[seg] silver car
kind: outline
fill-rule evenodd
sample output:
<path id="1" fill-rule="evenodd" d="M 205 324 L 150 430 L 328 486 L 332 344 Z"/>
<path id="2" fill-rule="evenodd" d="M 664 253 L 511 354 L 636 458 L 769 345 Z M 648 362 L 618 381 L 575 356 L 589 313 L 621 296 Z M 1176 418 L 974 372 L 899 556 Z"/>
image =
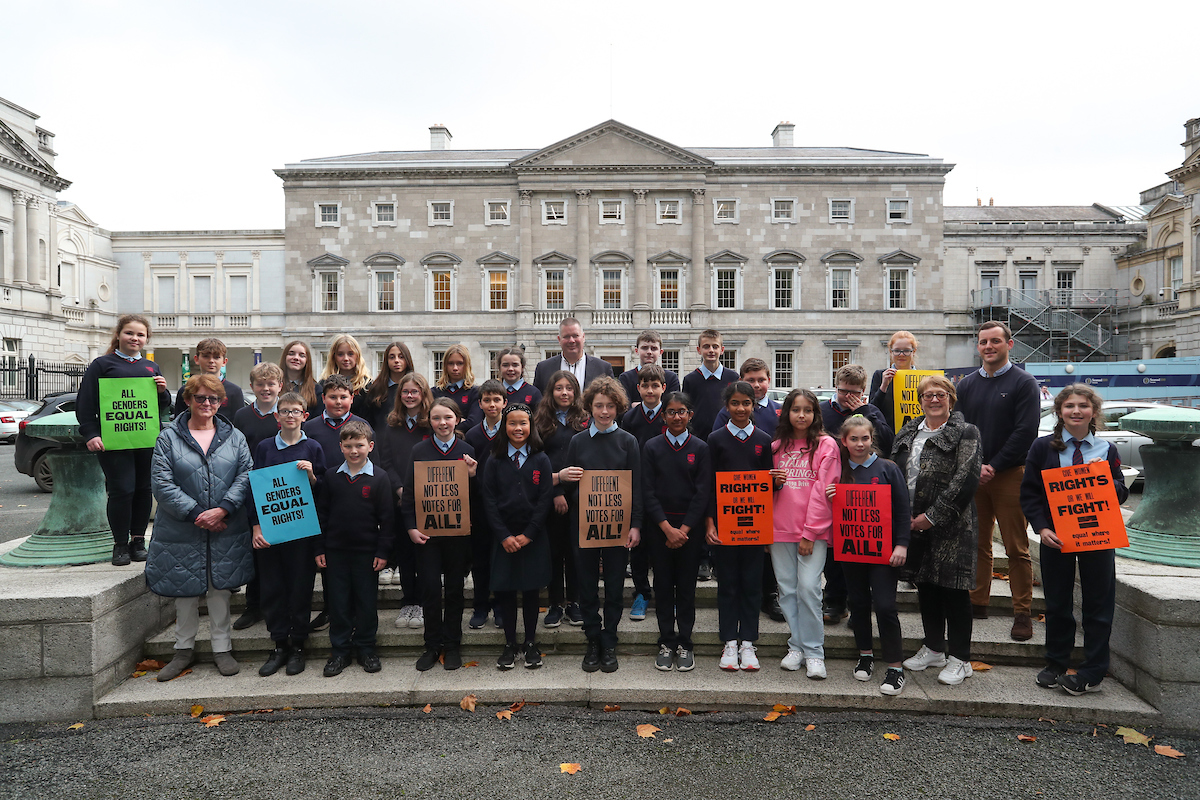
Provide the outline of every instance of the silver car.
<path id="1" fill-rule="evenodd" d="M 1122 466 L 1137 469 L 1137 474 L 1133 481 L 1142 481 L 1143 468 L 1140 450 L 1142 445 L 1151 444 L 1152 440 L 1139 434 L 1119 429 L 1119 420 L 1126 415 L 1138 411 L 1154 408 L 1171 408 L 1167 405 L 1145 401 L 1113 400 L 1103 402 L 1103 425 L 1097 422 L 1097 437 L 1116 445 Z M 1052 434 L 1056 419 L 1052 402 L 1042 407 L 1039 428 L 1039 436 Z"/>

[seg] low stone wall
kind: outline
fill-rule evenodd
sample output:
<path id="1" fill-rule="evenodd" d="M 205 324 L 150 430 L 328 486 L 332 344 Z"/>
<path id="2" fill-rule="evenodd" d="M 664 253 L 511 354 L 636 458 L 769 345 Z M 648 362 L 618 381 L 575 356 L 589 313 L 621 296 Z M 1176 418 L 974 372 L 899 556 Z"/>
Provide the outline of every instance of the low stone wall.
<path id="1" fill-rule="evenodd" d="M 106 564 L 72 567 L 24 568 L 0 567 L 0 722 L 86 720 L 93 716 L 94 703 L 133 671 L 148 636 L 170 623 L 174 616 L 174 602 L 151 594 L 144 583 L 142 564 L 118 568 Z M 0 544 L 0 552 L 12 549 L 23 539 Z"/>

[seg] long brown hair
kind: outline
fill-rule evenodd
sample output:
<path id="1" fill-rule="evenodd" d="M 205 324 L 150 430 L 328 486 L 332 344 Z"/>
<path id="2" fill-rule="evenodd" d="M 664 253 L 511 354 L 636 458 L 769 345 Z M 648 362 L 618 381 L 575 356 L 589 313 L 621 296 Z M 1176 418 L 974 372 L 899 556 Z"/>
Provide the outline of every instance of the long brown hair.
<path id="1" fill-rule="evenodd" d="M 391 378 L 391 371 L 388 365 L 388 357 L 392 349 L 398 349 L 406 365 L 402 378 L 414 370 L 411 352 L 406 344 L 398 340 L 392 342 L 384 351 L 381 368 L 378 375 L 372 381 L 368 390 L 368 400 L 377 408 L 381 408 L 386 399 Z"/>
<path id="2" fill-rule="evenodd" d="M 777 443 L 775 452 L 787 451 L 796 446 L 808 451 L 809 465 L 812 466 L 815 451 L 824 433 L 819 401 L 813 392 L 807 389 L 792 389 L 785 398 L 780 412 L 779 419 L 774 438 Z M 813 418 L 806 432 L 804 440 L 800 445 L 790 420 L 790 411 L 799 399 L 808 402 L 813 410 Z"/>
<path id="3" fill-rule="evenodd" d="M 152 334 L 150 322 L 145 316 L 138 314 L 126 314 L 120 317 L 114 329 L 109 347 L 105 354 L 111 354 L 117 351 L 119 343 L 119 334 L 128 323 L 135 322 L 145 326 L 148 342 Z"/>
<path id="4" fill-rule="evenodd" d="M 1085 398 L 1093 408 L 1093 415 L 1089 423 L 1089 434 L 1095 434 L 1098 421 L 1102 416 L 1103 400 L 1091 386 L 1083 383 L 1075 383 L 1064 387 L 1056 396 L 1054 400 L 1054 411 L 1057 418 L 1049 445 L 1058 452 L 1063 452 L 1066 448 L 1066 444 L 1063 438 L 1064 422 L 1062 416 L 1062 407 L 1070 396 L 1079 395 Z"/>
<path id="5" fill-rule="evenodd" d="M 860 414 L 854 414 L 844 420 L 840 428 L 838 440 L 842 466 L 839 483 L 852 483 L 851 462 L 848 450 L 842 442 L 846 434 L 848 428 L 865 428 L 872 434 L 872 452 L 878 452 L 875 444 L 876 430 L 870 419 Z"/>
<path id="6" fill-rule="evenodd" d="M 408 415 L 407 409 L 402 402 L 402 394 L 404 386 L 409 383 L 415 383 L 421 392 L 421 401 L 415 423 L 417 427 L 429 428 L 429 412 L 432 406 L 434 399 L 426 379 L 420 373 L 410 372 L 399 381 L 393 407 L 387 418 L 387 424 L 392 427 L 399 427 L 406 424 L 406 419 Z"/>
<path id="7" fill-rule="evenodd" d="M 290 380 L 290 369 L 287 364 L 286 355 L 294 346 L 299 345 L 304 347 L 306 355 L 306 360 L 296 392 L 303 398 L 307 408 L 311 408 L 318 403 L 316 388 L 316 382 L 313 375 L 313 353 L 308 343 L 302 340 L 292 340 L 284 346 L 280 359 L 279 364 L 284 376 L 283 384 L 286 388 Z"/>
<path id="8" fill-rule="evenodd" d="M 444 352 L 442 359 L 442 371 L 437 381 L 437 387 L 444 390 L 450 382 L 444 367 L 445 360 L 454 354 L 462 357 L 464 362 L 463 389 L 469 389 L 473 387 L 475 378 L 472 367 L 471 357 L 467 347 L 461 344 L 455 344 L 448 347 Z"/>
<path id="9" fill-rule="evenodd" d="M 547 389 L 537 407 L 534 414 L 534 426 L 544 441 L 552 437 L 556 429 L 558 407 L 553 396 L 555 387 L 560 380 L 567 379 L 573 391 L 573 400 L 566 413 L 566 424 L 568 428 L 577 431 L 585 429 L 588 416 L 582 403 L 581 390 L 578 381 L 570 371 L 560 370 L 553 373 L 547 385 Z"/>

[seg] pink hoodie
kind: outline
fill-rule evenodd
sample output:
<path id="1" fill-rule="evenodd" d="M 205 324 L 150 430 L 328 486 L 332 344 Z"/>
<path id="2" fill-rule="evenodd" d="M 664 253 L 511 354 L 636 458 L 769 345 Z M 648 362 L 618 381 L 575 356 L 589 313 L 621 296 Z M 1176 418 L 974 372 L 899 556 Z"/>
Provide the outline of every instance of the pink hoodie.
<path id="1" fill-rule="evenodd" d="M 831 504 L 824 493 L 826 485 L 837 482 L 841 469 L 840 453 L 836 440 L 823 434 L 810 461 L 810 452 L 802 443 L 794 441 L 781 451 L 779 441 L 774 443 L 774 466 L 786 470 L 787 476 L 784 486 L 776 493 L 773 514 L 775 542 L 797 542 L 803 540 L 832 542 L 832 515 Z"/>

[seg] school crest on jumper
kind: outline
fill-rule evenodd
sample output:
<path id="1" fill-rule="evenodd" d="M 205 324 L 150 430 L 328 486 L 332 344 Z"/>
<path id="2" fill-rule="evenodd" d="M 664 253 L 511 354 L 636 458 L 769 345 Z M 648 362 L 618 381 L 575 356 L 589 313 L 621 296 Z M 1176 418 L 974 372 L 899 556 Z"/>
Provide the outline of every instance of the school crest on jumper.
<path id="1" fill-rule="evenodd" d="M 689 464 L 695 464 L 695 453 L 688 453 L 686 459 Z"/>
<path id="2" fill-rule="evenodd" d="M 534 470 L 532 473 L 532 481 L 534 485 L 540 485 L 540 470 Z"/>
<path id="3" fill-rule="evenodd" d="M 365 484 L 362 488 L 362 497 L 369 499 L 370 497 L 370 486 Z"/>
<path id="4" fill-rule="evenodd" d="M 755 447 L 755 455 L 761 455 L 763 451 L 763 448 L 761 444 L 756 444 Z"/>

